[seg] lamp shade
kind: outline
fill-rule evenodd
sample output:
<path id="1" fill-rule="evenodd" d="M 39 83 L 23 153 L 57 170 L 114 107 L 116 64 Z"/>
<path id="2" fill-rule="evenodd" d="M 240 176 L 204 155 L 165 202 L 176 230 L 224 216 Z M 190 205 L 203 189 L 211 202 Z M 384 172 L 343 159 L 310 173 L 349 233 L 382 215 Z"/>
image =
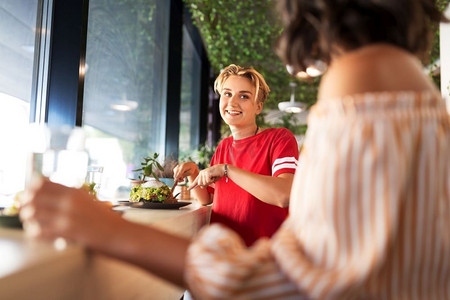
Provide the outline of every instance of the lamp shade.
<path id="1" fill-rule="evenodd" d="M 307 106 L 305 103 L 299 102 L 295 102 L 295 87 L 298 85 L 294 82 L 290 82 L 291 90 L 291 94 L 290 101 L 287 101 L 278 103 L 278 107 L 280 111 L 291 113 L 299 113 L 305 110 Z"/>
<path id="2" fill-rule="evenodd" d="M 135 110 L 138 106 L 139 105 L 137 101 L 131 100 L 122 100 L 115 102 L 110 105 L 110 108 L 117 111 L 121 111 L 125 112 L 126 111 L 130 111 Z"/>
<path id="3" fill-rule="evenodd" d="M 304 103 L 287 101 L 288 102 L 282 102 L 278 103 L 278 106 L 279 110 L 290 113 L 299 113 L 305 110 L 306 106 Z"/>

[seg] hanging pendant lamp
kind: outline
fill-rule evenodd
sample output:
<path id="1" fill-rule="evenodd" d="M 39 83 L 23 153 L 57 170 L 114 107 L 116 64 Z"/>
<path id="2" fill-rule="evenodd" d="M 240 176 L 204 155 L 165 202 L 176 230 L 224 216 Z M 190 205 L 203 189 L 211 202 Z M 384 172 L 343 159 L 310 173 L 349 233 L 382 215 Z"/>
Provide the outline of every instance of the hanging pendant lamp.
<path id="1" fill-rule="evenodd" d="M 281 101 L 278 105 L 279 110 L 290 113 L 299 113 L 305 110 L 307 106 L 305 103 L 299 102 L 295 102 L 295 89 L 297 85 L 298 84 L 294 82 L 290 82 L 291 90 L 291 92 L 290 101 L 282 102 Z"/>

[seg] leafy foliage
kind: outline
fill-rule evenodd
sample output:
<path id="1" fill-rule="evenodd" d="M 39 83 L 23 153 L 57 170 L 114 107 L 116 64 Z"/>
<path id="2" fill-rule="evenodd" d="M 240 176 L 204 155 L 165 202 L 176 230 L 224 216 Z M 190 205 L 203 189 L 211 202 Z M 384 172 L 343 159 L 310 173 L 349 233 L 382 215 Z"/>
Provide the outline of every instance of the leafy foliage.
<path id="1" fill-rule="evenodd" d="M 438 28 L 434 28 L 434 33 L 433 42 L 430 51 L 429 58 L 429 62 L 423 62 L 426 63 L 435 63 L 440 56 L 440 33 L 439 26 L 436 27 Z M 436 4 L 440 11 L 444 11 L 448 6 L 450 2 L 450 0 L 436 0 Z M 435 83 L 439 88 L 440 85 L 440 74 L 430 74 L 430 75 Z"/>
<path id="2" fill-rule="evenodd" d="M 150 156 L 144 157 L 142 162 L 141 163 L 141 167 L 137 169 L 134 169 L 133 172 L 140 172 L 140 179 L 143 180 L 147 177 L 153 176 L 156 180 L 160 180 L 157 174 L 157 170 L 162 171 L 164 171 L 164 169 L 157 159 L 158 159 L 159 155 L 158 153 L 154 153 L 154 154 Z"/>
<path id="3" fill-rule="evenodd" d="M 285 113 L 281 118 L 281 122 L 279 123 L 274 124 L 274 127 L 282 127 L 287 129 L 291 131 L 293 134 L 298 135 L 304 135 L 306 131 L 308 125 L 300 124 L 293 113 Z"/>
<path id="4" fill-rule="evenodd" d="M 212 157 L 215 152 L 217 145 L 215 146 L 210 146 L 206 144 L 199 145 L 199 148 L 191 155 L 186 156 L 181 158 L 181 161 L 191 161 L 195 162 L 200 170 L 204 169 L 210 166 L 210 164 Z"/>
<path id="5" fill-rule="evenodd" d="M 267 81 L 272 90 L 265 108 L 276 108 L 277 103 L 289 99 L 289 81 L 293 79 L 287 72 L 281 61 L 276 55 L 274 49 L 275 42 L 282 29 L 278 15 L 274 13 L 274 0 L 247 1 L 237 0 L 184 0 L 192 15 L 195 23 L 199 29 L 203 38 L 212 67 L 216 73 L 229 64 L 233 63 L 245 66 L 251 66 L 260 71 Z M 319 79 L 314 79 L 300 84 L 296 92 L 296 98 L 310 105 L 316 102 Z M 430 54 L 430 62 L 434 62 L 439 56 L 439 28 L 434 29 L 435 34 Z M 442 11 L 446 8 L 450 0 L 437 0 L 436 4 Z M 439 81 L 439 76 L 434 76 L 435 82 Z"/>
<path id="6" fill-rule="evenodd" d="M 282 28 L 278 15 L 274 13 L 274 0 L 243 1 L 239 0 L 183 0 L 193 16 L 194 22 L 200 31 L 213 69 L 218 74 L 222 68 L 232 63 L 244 66 L 251 66 L 258 70 L 265 78 L 272 91 L 265 105 L 265 109 L 276 109 L 279 102 L 288 101 L 290 97 L 290 91 L 289 82 L 294 80 L 287 72 L 285 67 L 275 53 L 274 46 Z M 309 107 L 316 102 L 318 85 L 321 78 L 315 78 L 298 84 L 295 96 L 297 100 L 306 103 Z M 286 113 L 275 126 L 287 127 L 296 134 L 303 134 L 307 126 L 300 126 L 294 122 L 295 118 Z M 439 50 L 439 27 L 434 29 L 435 33 L 429 61 L 434 62 L 440 55 Z M 442 11 L 449 4 L 450 0 L 437 0 L 436 3 Z M 227 126 L 223 125 L 221 131 L 223 136 L 230 134 Z M 434 75 L 430 74 L 436 84 L 440 83 L 440 74 Z M 260 126 L 264 126 L 263 114 L 257 121 Z"/>
<path id="7" fill-rule="evenodd" d="M 264 128 L 272 127 L 279 128 L 281 127 L 289 130 L 295 135 L 303 135 L 305 134 L 307 129 L 307 125 L 305 124 L 301 124 L 297 118 L 296 117 L 294 113 L 286 113 L 281 116 L 279 120 L 279 122 L 276 122 L 272 124 L 268 123 L 265 121 L 265 117 L 266 113 L 262 112 L 261 114 L 257 116 L 256 121 L 258 126 Z"/>
<path id="8" fill-rule="evenodd" d="M 273 0 L 246 1 L 238 0 L 184 0 L 193 17 L 195 25 L 199 28 L 213 69 L 218 74 L 222 68 L 232 63 L 240 65 L 253 67 L 261 73 L 265 78 L 272 91 L 265 105 L 266 108 L 277 108 L 277 102 L 288 101 L 290 94 L 289 82 L 293 80 L 280 60 L 275 53 L 274 48 L 276 40 L 281 32 L 282 28 L 278 15 L 273 13 L 275 9 Z M 311 105 L 316 102 L 318 80 L 312 80 L 300 85 L 296 93 L 296 98 Z"/>

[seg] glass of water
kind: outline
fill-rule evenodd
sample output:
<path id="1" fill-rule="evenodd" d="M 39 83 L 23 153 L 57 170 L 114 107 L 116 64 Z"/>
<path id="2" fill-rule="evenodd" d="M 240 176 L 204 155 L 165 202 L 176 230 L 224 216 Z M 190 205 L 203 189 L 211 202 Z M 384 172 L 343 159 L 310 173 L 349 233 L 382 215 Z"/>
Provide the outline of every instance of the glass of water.
<path id="1" fill-rule="evenodd" d="M 87 167 L 87 173 L 85 181 L 94 192 L 98 195 L 101 185 L 103 170 L 103 166 L 91 165 Z"/>
<path id="2" fill-rule="evenodd" d="M 28 160 L 26 176 L 26 183 L 27 187 L 31 183 L 33 179 L 39 176 L 44 176 L 53 182 L 67 186 L 80 188 L 84 183 L 86 178 L 88 162 L 88 155 L 84 148 L 85 138 L 84 131 L 78 127 L 73 128 L 67 127 L 50 128 L 44 124 L 31 124 L 28 133 Z M 62 238 L 56 238 L 54 241 L 54 247 L 59 250 L 63 250 L 66 246 L 66 241 Z M 24 224 L 24 228 L 26 232 L 32 234 L 39 227 L 35 224 Z"/>
<path id="3" fill-rule="evenodd" d="M 71 187 L 81 187 L 85 181 L 88 163 L 88 155 L 84 148 L 85 138 L 83 130 L 77 127 L 73 128 L 69 127 L 50 128 L 45 125 L 35 124 L 30 127 L 30 144 L 29 159 L 27 175 L 27 184 L 31 181 L 34 176 L 43 176 L 48 177 L 51 181 Z"/>

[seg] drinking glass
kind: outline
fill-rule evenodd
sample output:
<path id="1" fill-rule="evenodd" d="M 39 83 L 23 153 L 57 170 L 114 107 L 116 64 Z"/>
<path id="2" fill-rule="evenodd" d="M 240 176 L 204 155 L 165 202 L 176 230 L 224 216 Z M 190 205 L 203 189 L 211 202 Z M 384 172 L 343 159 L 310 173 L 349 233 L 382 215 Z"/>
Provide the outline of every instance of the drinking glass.
<path id="1" fill-rule="evenodd" d="M 27 183 L 31 182 L 34 176 L 43 176 L 48 177 L 51 181 L 71 187 L 81 187 L 85 180 L 87 172 L 88 160 L 88 155 L 84 148 L 85 137 L 84 132 L 81 128 L 77 127 L 73 128 L 69 127 L 50 128 L 45 125 L 32 125 L 30 128 L 30 144 L 29 159 L 27 175 Z"/>
<path id="2" fill-rule="evenodd" d="M 85 181 L 88 185 L 93 187 L 93 189 L 97 195 L 98 195 L 101 185 L 103 170 L 103 166 L 91 165 L 87 167 L 87 173 Z"/>
<path id="3" fill-rule="evenodd" d="M 28 133 L 29 149 L 26 179 L 27 186 L 38 176 L 44 176 L 53 182 L 72 187 L 81 187 L 85 181 L 87 172 L 88 160 L 88 153 L 84 150 L 85 136 L 84 131 L 78 127 L 73 128 L 64 126 L 56 128 L 51 128 L 43 124 L 31 124 Z M 65 249 L 66 245 L 66 241 L 62 238 L 58 238 L 54 240 L 54 247 L 59 250 Z M 35 224 L 28 224 L 23 228 L 31 234 L 33 230 L 38 230 Z"/>

